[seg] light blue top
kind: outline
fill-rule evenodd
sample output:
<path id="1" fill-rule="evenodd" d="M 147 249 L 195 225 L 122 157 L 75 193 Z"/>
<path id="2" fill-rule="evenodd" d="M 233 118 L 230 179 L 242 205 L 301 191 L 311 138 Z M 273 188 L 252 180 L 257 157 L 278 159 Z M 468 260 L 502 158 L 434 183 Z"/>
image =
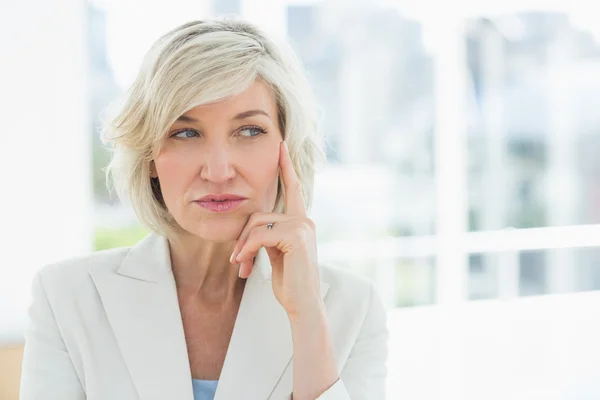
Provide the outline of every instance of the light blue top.
<path id="1" fill-rule="evenodd" d="M 194 400 L 213 400 L 214 398 L 218 382 L 218 380 L 204 380 L 192 379 L 193 386 Z"/>

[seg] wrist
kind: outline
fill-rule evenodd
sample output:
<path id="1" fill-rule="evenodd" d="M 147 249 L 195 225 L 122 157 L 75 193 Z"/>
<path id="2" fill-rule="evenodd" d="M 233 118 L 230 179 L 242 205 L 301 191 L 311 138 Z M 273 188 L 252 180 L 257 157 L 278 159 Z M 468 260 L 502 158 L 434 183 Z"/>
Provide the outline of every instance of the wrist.
<path id="1" fill-rule="evenodd" d="M 308 304 L 298 308 L 293 312 L 288 312 L 288 318 L 292 326 L 297 325 L 314 324 L 324 322 L 326 321 L 326 316 L 325 307 L 322 301 L 321 300 Z"/>

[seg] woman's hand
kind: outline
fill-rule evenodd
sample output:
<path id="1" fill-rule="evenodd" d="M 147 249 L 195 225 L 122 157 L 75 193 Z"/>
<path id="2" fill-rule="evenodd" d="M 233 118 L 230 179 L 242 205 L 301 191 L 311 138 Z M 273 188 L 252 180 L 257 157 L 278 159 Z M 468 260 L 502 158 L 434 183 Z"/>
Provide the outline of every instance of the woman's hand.
<path id="1" fill-rule="evenodd" d="M 250 275 L 254 258 L 261 247 L 265 246 L 272 266 L 272 278 L 274 294 L 291 319 L 301 315 L 319 313 L 323 308 L 320 293 L 320 282 L 318 268 L 315 227 L 313 221 L 307 217 L 301 186 L 292 164 L 286 143 L 282 141 L 280 145 L 280 154 L 279 163 L 285 188 L 286 214 L 268 213 L 253 213 L 240 235 L 230 259 L 231 262 L 240 262 L 239 277 L 246 278 Z M 272 228 L 268 229 L 267 224 L 273 222 Z"/>
<path id="2" fill-rule="evenodd" d="M 256 213 L 252 215 L 241 233 L 232 255 L 231 261 L 236 260 L 241 263 L 240 276 L 244 278 L 249 277 L 253 263 L 253 259 L 261 247 L 265 246 L 272 266 L 272 280 L 275 297 L 287 312 L 291 324 L 294 356 L 294 380 L 293 398 L 299 400 L 316 398 L 334 384 L 339 378 L 335 363 L 333 345 L 320 292 L 320 280 L 318 268 L 315 229 L 313 221 L 307 217 L 300 183 L 292 164 L 286 145 L 282 142 L 279 161 L 285 189 L 286 214 L 264 213 Z M 267 223 L 274 223 L 272 229 L 267 229 Z"/>

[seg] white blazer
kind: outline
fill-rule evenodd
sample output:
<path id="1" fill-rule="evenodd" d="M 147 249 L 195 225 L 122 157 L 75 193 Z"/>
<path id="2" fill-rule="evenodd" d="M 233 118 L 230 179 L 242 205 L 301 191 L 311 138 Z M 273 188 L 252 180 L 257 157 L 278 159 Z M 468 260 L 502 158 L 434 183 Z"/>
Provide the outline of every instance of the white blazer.
<path id="1" fill-rule="evenodd" d="M 21 383 L 21 400 L 135 400 L 193 400 L 192 379 L 175 283 L 171 268 L 168 242 L 163 236 L 151 234 L 133 247 L 108 250 L 46 266 L 39 271 L 33 282 L 33 300 L 29 309 L 29 324 L 26 332 Z M 274 296 L 270 279 L 271 266 L 266 251 L 263 247 L 255 259 L 255 266 L 246 283 L 215 396 L 216 400 L 243 399 L 290 399 L 293 389 L 292 337 L 288 317 Z M 337 268 L 320 265 L 321 289 L 333 339 L 340 379 L 318 399 L 325 400 L 384 399 L 388 334 L 385 309 L 380 298 L 368 281 Z"/>

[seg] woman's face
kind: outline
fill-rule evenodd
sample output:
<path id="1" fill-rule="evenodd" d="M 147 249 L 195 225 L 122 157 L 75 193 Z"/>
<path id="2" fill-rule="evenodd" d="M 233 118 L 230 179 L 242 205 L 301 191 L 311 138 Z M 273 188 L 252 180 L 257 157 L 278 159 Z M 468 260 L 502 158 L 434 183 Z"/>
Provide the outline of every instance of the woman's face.
<path id="1" fill-rule="evenodd" d="M 272 90 L 258 79 L 244 92 L 221 101 L 196 107 L 183 114 L 168 130 L 163 148 L 154 161 L 153 177 L 158 177 L 164 201 L 170 213 L 184 230 L 196 236 L 213 241 L 227 241 L 236 240 L 251 214 L 255 212 L 272 212 L 277 194 L 279 147 L 282 136 L 279 128 L 276 102 Z M 198 202 L 201 197 L 212 194 L 231 194 L 246 198 L 236 208 L 225 211 L 214 211 L 210 207 L 220 207 L 213 203 Z"/>

